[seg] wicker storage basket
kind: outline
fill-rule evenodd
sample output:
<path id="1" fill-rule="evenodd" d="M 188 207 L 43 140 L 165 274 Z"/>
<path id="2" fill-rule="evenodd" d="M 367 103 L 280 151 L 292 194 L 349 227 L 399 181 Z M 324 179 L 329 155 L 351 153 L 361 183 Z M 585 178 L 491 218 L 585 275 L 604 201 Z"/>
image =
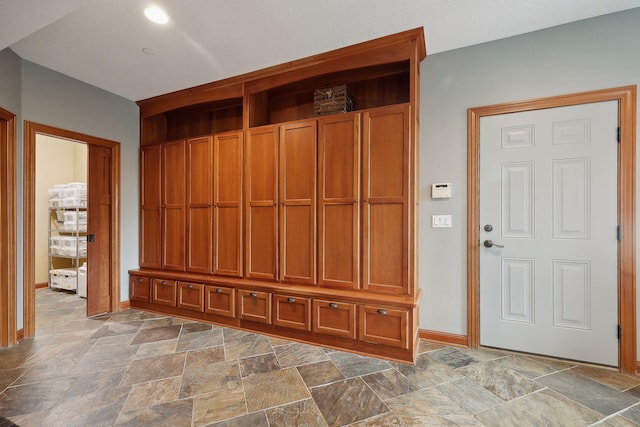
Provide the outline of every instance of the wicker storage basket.
<path id="1" fill-rule="evenodd" d="M 348 92 L 346 84 L 333 87 L 314 90 L 314 115 L 325 115 L 353 111 L 354 107 L 354 98 Z"/>

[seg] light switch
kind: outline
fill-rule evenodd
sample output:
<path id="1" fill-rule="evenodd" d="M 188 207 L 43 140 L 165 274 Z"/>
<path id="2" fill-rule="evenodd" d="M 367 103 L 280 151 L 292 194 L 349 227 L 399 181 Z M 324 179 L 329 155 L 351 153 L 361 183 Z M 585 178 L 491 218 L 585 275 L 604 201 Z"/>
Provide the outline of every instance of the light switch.
<path id="1" fill-rule="evenodd" d="M 432 227 L 435 228 L 451 228 L 452 226 L 452 215 L 432 215 Z"/>

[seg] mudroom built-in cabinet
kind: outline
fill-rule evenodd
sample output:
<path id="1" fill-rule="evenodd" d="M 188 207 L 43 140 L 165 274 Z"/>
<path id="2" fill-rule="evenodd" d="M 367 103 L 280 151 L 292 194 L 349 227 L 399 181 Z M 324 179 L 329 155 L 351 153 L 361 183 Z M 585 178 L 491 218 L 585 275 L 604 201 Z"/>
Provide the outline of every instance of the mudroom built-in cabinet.
<path id="1" fill-rule="evenodd" d="M 416 29 L 216 82 L 140 101 L 141 120 L 140 191 L 140 269 L 130 270 L 130 300 L 133 308 L 165 313 L 314 344 L 408 362 L 413 362 L 418 338 L 417 226 L 419 67 L 426 54 L 422 29 Z"/>

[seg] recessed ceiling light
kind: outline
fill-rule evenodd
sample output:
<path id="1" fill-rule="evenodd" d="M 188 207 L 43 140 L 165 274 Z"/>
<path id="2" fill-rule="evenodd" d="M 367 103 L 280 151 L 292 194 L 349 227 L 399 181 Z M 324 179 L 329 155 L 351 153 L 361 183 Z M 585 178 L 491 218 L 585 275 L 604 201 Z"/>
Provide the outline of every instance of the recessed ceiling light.
<path id="1" fill-rule="evenodd" d="M 162 24 L 166 24 L 169 20 L 168 15 L 160 8 L 156 6 L 149 6 L 144 11 L 145 16 L 150 20 L 155 23 Z"/>

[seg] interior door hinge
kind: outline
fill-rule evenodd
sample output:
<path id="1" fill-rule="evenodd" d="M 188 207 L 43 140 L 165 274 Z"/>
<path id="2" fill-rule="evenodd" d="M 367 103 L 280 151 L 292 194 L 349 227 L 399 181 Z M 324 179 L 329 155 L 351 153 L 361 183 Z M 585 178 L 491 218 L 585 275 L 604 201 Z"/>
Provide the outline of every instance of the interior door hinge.
<path id="1" fill-rule="evenodd" d="M 621 227 L 619 224 L 617 227 L 617 232 L 616 230 L 617 236 L 617 240 L 620 241 L 621 241 Z"/>
<path id="2" fill-rule="evenodd" d="M 618 324 L 617 329 L 617 334 L 618 340 L 620 340 L 622 336 L 622 330 L 621 325 Z"/>
<path id="3" fill-rule="evenodd" d="M 618 127 L 617 130 L 617 142 L 620 143 L 621 141 L 621 127 Z"/>

